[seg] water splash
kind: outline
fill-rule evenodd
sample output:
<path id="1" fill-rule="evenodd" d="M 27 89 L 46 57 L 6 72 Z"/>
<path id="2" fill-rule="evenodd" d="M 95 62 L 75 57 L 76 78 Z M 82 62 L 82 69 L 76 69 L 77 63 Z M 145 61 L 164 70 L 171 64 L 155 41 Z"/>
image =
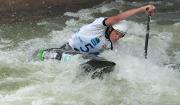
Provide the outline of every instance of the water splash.
<path id="1" fill-rule="evenodd" d="M 64 15 L 75 17 L 81 16 L 80 20 L 73 18 L 65 22 L 66 26 L 61 30 L 52 30 L 48 35 L 48 37 L 30 39 L 20 42 L 18 47 L 4 51 L 0 49 L 0 104 L 5 105 L 76 105 L 78 104 L 87 105 L 153 105 L 180 104 L 179 97 L 180 99 L 180 90 L 179 85 L 180 77 L 180 73 L 172 68 L 167 66 L 171 62 L 171 55 L 168 54 L 169 45 L 174 41 L 174 37 L 179 33 L 177 23 L 174 25 L 158 25 L 155 20 L 151 25 L 151 27 L 148 60 L 145 60 L 143 55 L 144 51 L 144 44 L 145 26 L 143 23 L 139 23 L 132 21 L 128 21 L 131 27 L 126 36 L 121 40 L 117 44 L 114 51 L 109 51 L 103 52 L 100 56 L 117 63 L 115 69 L 111 74 L 106 74 L 103 80 L 97 79 L 92 80 L 88 74 L 82 76 L 82 71 L 79 67 L 79 63 L 82 60 L 77 56 L 70 62 L 59 63 L 58 61 L 51 60 L 42 62 L 28 59 L 32 57 L 30 57 L 37 49 L 42 48 L 58 47 L 67 41 L 76 28 L 90 22 L 94 19 L 93 13 L 101 13 L 106 12 L 108 7 L 110 6 L 114 8 L 114 3 L 82 10 L 76 13 L 69 12 Z M 174 57 L 174 58 L 178 64 L 179 53 L 177 50 Z M 45 25 L 47 22 L 40 24 L 37 25 Z"/>

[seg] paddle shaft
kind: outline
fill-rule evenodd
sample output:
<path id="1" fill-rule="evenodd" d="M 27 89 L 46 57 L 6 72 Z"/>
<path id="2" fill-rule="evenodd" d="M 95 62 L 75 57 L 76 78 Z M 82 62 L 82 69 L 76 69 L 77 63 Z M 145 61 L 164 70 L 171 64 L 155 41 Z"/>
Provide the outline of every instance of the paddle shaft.
<path id="1" fill-rule="evenodd" d="M 145 48 L 144 46 L 145 53 L 144 54 L 146 60 L 147 58 L 147 53 L 148 47 L 149 35 L 150 27 L 149 23 L 150 25 L 151 16 L 148 16 L 148 19 L 146 32 L 145 43 Z"/>

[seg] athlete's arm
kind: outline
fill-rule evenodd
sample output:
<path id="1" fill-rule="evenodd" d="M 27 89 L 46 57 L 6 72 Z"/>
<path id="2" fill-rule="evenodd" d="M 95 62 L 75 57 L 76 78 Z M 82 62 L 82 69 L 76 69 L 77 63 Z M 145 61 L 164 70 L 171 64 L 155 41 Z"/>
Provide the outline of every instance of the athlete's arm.
<path id="1" fill-rule="evenodd" d="M 114 16 L 107 18 L 107 20 L 105 22 L 106 25 L 112 25 L 117 23 L 122 20 L 126 19 L 131 16 L 135 15 L 139 13 L 146 12 L 147 10 L 148 15 L 152 15 L 154 13 L 155 7 L 154 5 L 145 5 L 147 6 L 143 6 L 138 8 L 128 10 L 121 13 L 115 16 Z"/>

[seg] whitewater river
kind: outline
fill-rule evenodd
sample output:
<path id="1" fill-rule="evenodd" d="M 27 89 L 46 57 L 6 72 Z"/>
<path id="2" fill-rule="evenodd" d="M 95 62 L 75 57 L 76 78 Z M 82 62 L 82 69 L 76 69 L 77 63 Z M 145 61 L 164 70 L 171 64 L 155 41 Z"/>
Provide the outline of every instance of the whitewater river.
<path id="1" fill-rule="evenodd" d="M 8 24 L 1 24 L 0 27 L 0 105 L 180 105 L 180 43 L 180 10 L 178 2 L 173 1 L 169 2 L 168 1 L 160 2 L 161 1 L 154 2 L 157 7 L 156 15 L 152 17 L 150 25 L 150 36 L 148 52 L 148 59 L 144 60 L 144 42 L 146 30 L 146 24 L 147 18 L 145 14 L 138 15 L 128 19 L 130 26 L 128 33 L 124 38 L 119 41 L 114 51 L 106 51 L 100 55 L 105 58 L 115 62 L 117 64 L 114 71 L 109 74 L 104 75 L 104 79 L 91 79 L 89 74 L 85 75 L 82 75 L 82 71 L 79 66 L 79 62 L 82 62 L 79 56 L 76 56 L 69 62 L 60 63 L 59 61 L 38 61 L 32 56 L 35 51 L 40 48 L 44 48 L 59 47 L 69 39 L 73 33 L 79 29 L 79 27 L 91 22 L 99 16 L 110 16 L 127 9 L 145 4 L 142 2 L 132 2 L 130 3 L 117 0 L 110 3 L 103 3 L 87 9 L 82 9 L 76 12 L 69 11 L 55 17 L 44 18 L 38 21 L 27 21 Z"/>

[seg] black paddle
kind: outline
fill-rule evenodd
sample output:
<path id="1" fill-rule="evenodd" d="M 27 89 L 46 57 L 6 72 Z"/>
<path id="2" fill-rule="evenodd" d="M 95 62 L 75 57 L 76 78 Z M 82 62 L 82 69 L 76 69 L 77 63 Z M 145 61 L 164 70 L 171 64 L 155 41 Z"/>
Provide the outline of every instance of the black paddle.
<path id="1" fill-rule="evenodd" d="M 148 19 L 146 32 L 145 43 L 145 48 L 144 46 L 145 53 L 144 54 L 146 60 L 147 58 L 147 54 L 148 46 L 149 34 L 150 28 L 149 23 L 150 25 L 151 16 L 148 15 Z"/>

